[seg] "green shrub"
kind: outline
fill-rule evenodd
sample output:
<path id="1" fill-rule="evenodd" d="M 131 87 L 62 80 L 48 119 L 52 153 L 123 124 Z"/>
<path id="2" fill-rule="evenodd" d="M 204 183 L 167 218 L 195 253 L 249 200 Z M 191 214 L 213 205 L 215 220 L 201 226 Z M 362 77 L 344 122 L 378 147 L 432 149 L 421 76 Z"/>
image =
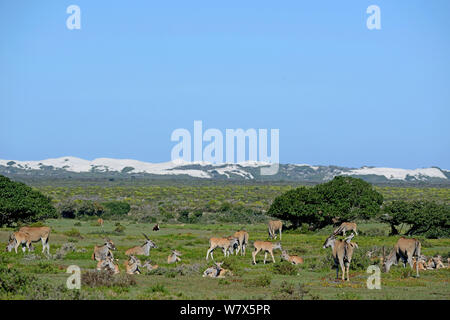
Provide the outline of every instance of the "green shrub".
<path id="1" fill-rule="evenodd" d="M 73 229 L 64 232 L 63 234 L 69 237 L 73 237 L 82 238 L 81 234 L 79 230 L 75 228 L 71 228 Z"/>
<path id="2" fill-rule="evenodd" d="M 148 291 L 152 293 L 156 292 L 160 292 L 165 294 L 169 294 L 169 292 L 165 286 L 161 284 L 156 284 L 148 289 Z"/>
<path id="3" fill-rule="evenodd" d="M 123 233 L 126 229 L 126 227 L 122 225 L 119 224 L 114 230 L 115 232 L 119 233 Z"/>
<path id="4" fill-rule="evenodd" d="M 410 236 L 420 235 L 429 238 L 446 238 L 450 237 L 450 205 L 446 204 L 441 204 L 431 201 L 418 200 L 416 201 L 394 201 L 384 206 L 383 210 L 383 214 L 380 218 L 381 221 L 389 224 L 391 228 L 391 235 L 395 235 L 399 233 L 398 228 L 399 225 L 406 225 L 410 227 L 405 233 L 405 235 Z"/>
<path id="5" fill-rule="evenodd" d="M 275 274 L 286 275 L 297 275 L 298 271 L 298 268 L 292 264 L 286 261 L 280 261 L 282 262 L 278 262 L 272 265 L 272 270 Z"/>
<path id="6" fill-rule="evenodd" d="M 301 187 L 287 191 L 287 192 L 275 198 L 268 211 L 268 215 L 284 220 L 290 221 L 295 229 L 305 223 L 310 229 L 315 230 L 333 224 L 333 218 L 337 218 L 342 221 L 350 221 L 357 218 L 366 219 L 373 217 L 378 213 L 383 202 L 383 196 L 374 189 L 373 186 L 363 180 L 346 176 L 337 176 L 331 181 L 311 187 Z"/>
<path id="7" fill-rule="evenodd" d="M 9 268 L 3 265 L 0 265 L 0 296 L 15 295 L 20 295 L 26 293 L 27 289 L 31 282 L 36 281 L 36 277 L 26 274 L 20 271 L 15 268 Z"/>
<path id="8" fill-rule="evenodd" d="M 283 281 L 280 286 L 274 293 L 272 297 L 272 299 L 279 300 L 304 300 L 307 296 L 311 296 L 312 300 L 317 298 L 309 294 L 310 290 L 303 284 L 302 283 L 298 283 L 296 287 L 293 283 L 286 282 L 288 281 Z"/>
<path id="9" fill-rule="evenodd" d="M 120 216 L 127 215 L 131 209 L 130 205 L 127 202 L 123 201 L 109 201 L 111 202 L 106 202 L 102 203 L 102 205 L 105 209 L 105 214 L 110 215 L 118 215 Z"/>
<path id="10" fill-rule="evenodd" d="M 272 280 L 271 276 L 267 275 L 262 275 L 252 279 L 248 279 L 244 280 L 244 286 L 247 287 L 266 287 L 270 286 Z"/>
<path id="11" fill-rule="evenodd" d="M 51 198 L 45 196 L 38 191 L 22 183 L 15 182 L 4 176 L 0 175 L 0 226 L 11 226 L 18 223 L 28 223 L 51 218 L 56 218 L 57 214 L 56 210 L 51 203 Z"/>
<path id="12" fill-rule="evenodd" d="M 82 272 L 81 282 L 82 286 L 95 287 L 111 287 L 115 286 L 120 287 L 127 287 L 136 285 L 136 281 L 133 275 L 125 274 L 121 274 L 115 275 L 110 272 L 106 271 L 88 271 L 83 273 Z"/>

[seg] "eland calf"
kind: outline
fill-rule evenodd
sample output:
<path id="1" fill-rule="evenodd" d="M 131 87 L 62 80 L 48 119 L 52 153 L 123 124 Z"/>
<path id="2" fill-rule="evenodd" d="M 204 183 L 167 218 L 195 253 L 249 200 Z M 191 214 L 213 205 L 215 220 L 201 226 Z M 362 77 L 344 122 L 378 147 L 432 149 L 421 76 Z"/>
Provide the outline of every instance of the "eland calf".
<path id="1" fill-rule="evenodd" d="M 280 242 L 274 243 L 267 241 L 257 241 L 253 242 L 254 250 L 252 253 L 253 264 L 255 265 L 256 264 L 256 260 L 255 258 L 257 254 L 261 251 L 264 251 L 265 255 L 264 256 L 264 264 L 266 263 L 267 257 L 267 255 L 269 252 L 272 258 L 274 264 L 275 262 L 274 256 L 273 254 L 273 250 L 277 249 L 282 250 L 282 247 Z"/>
<path id="2" fill-rule="evenodd" d="M 21 244 L 22 246 L 22 250 L 24 253 L 28 247 L 28 252 L 33 251 L 34 251 L 29 234 L 20 231 L 16 231 L 11 234 L 9 238 L 9 241 L 6 247 L 6 252 L 11 252 L 14 247 L 15 253 L 17 253 L 17 249 Z"/>
<path id="3" fill-rule="evenodd" d="M 238 239 L 233 237 L 223 238 L 218 238 L 214 237 L 209 239 L 209 244 L 210 246 L 207 252 L 206 259 L 207 261 L 210 255 L 213 260 L 214 260 L 213 254 L 213 250 L 214 250 L 219 247 L 222 248 L 223 253 L 224 257 L 228 257 L 230 253 L 230 251 L 232 252 L 235 245 L 238 245 Z"/>
<path id="4" fill-rule="evenodd" d="M 31 241 L 32 242 L 36 242 L 40 240 L 41 240 L 43 248 L 41 253 L 44 253 L 46 249 L 48 255 L 50 247 L 49 242 L 49 236 L 51 231 L 51 227 L 42 226 L 44 227 L 21 227 L 18 232 L 23 232 L 28 234 Z"/>
<path id="5" fill-rule="evenodd" d="M 357 231 L 357 227 L 356 223 L 350 222 L 343 222 L 338 228 L 334 230 L 333 235 L 337 235 L 341 234 L 345 237 L 347 231 L 351 231 L 355 233 L 355 235 L 358 235 Z"/>
<path id="6" fill-rule="evenodd" d="M 287 261 L 295 265 L 299 264 L 303 264 L 304 261 L 303 258 L 295 255 L 290 255 L 285 251 L 283 249 L 281 257 L 282 259 Z"/>

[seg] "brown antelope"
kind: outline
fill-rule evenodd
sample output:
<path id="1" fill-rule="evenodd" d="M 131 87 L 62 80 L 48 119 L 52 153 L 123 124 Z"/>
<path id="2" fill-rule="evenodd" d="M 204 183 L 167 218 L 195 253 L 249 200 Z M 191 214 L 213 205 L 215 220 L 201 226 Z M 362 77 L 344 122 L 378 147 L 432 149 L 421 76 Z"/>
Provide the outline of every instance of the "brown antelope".
<path id="1" fill-rule="evenodd" d="M 29 234 L 22 232 L 18 231 L 11 234 L 9 240 L 8 245 L 7 243 L 6 250 L 7 252 L 11 252 L 14 247 L 16 253 L 17 253 L 17 249 L 21 244 L 22 246 L 22 251 L 25 252 L 27 247 L 29 252 L 34 251 Z"/>
<path id="2" fill-rule="evenodd" d="M 141 264 L 140 260 L 135 257 L 136 256 L 131 255 L 129 258 L 129 260 L 124 263 L 126 269 L 126 273 L 129 274 L 140 274 L 141 272 L 140 270 Z"/>
<path id="3" fill-rule="evenodd" d="M 236 256 L 239 252 L 240 251 L 242 256 L 245 255 L 246 251 L 246 246 L 248 245 L 249 235 L 246 231 L 242 230 L 240 231 L 235 232 L 233 236 L 238 239 L 239 243 L 239 244 L 236 251 Z"/>
<path id="4" fill-rule="evenodd" d="M 440 269 L 445 268 L 444 264 L 442 262 L 442 257 L 439 255 L 435 257 L 430 257 L 426 265 L 426 269 L 430 270 L 433 269 Z"/>
<path id="5" fill-rule="evenodd" d="M 97 264 L 97 270 L 100 271 L 104 270 L 112 272 L 115 274 L 116 274 L 120 273 L 119 266 L 114 263 L 114 259 L 110 257 L 108 257 L 104 260 L 100 260 Z"/>
<path id="6" fill-rule="evenodd" d="M 436 258 L 432 258 L 434 259 L 435 266 L 437 266 L 434 268 L 439 269 L 445 268 L 445 266 L 442 261 L 442 258 L 439 254 Z"/>
<path id="7" fill-rule="evenodd" d="M 146 261 L 142 266 L 142 269 L 144 269 L 144 268 L 148 270 L 149 271 L 151 271 L 156 269 L 160 266 L 156 265 L 152 265 L 150 261 Z"/>
<path id="8" fill-rule="evenodd" d="M 203 277 L 214 277 L 214 278 L 218 276 L 220 272 L 221 266 L 224 263 L 222 262 L 215 262 L 215 265 L 206 269 L 203 274 Z"/>
<path id="9" fill-rule="evenodd" d="M 146 239 L 145 243 L 141 246 L 136 246 L 129 249 L 124 253 L 128 256 L 133 255 L 142 255 L 149 256 L 150 250 L 152 248 L 157 248 L 156 244 L 152 241 L 144 234 L 142 235 L 144 235 Z"/>
<path id="10" fill-rule="evenodd" d="M 420 259 L 417 261 L 415 257 L 412 258 L 413 262 L 413 269 L 419 268 L 417 269 L 420 271 L 425 271 L 426 269 L 426 262 Z"/>
<path id="11" fill-rule="evenodd" d="M 116 250 L 116 248 L 112 240 L 108 239 L 105 239 L 105 241 L 104 245 L 100 246 L 95 245 L 94 247 L 94 251 L 91 257 L 93 261 L 94 260 L 98 261 L 105 260 L 109 257 L 109 258 L 113 259 L 113 255 L 112 251 Z"/>
<path id="12" fill-rule="evenodd" d="M 228 236 L 227 239 L 231 241 L 233 241 L 232 247 L 231 245 L 229 248 L 229 253 L 233 254 L 235 251 L 237 255 L 237 250 L 239 247 L 239 241 L 236 237 L 232 236 Z M 238 241 L 234 241 L 235 238 Z"/>
<path id="13" fill-rule="evenodd" d="M 40 240 L 41 240 L 43 247 L 42 252 L 44 253 L 46 249 L 48 255 L 49 253 L 49 247 L 50 249 L 49 240 L 49 236 L 51 231 L 50 227 L 43 226 L 45 227 L 22 227 L 18 230 L 21 232 L 24 232 L 28 234 L 31 241 L 32 242 L 36 242 Z"/>
<path id="14" fill-rule="evenodd" d="M 153 226 L 153 231 L 159 231 L 160 229 L 158 222 L 157 224 L 155 224 L 154 228 Z"/>
<path id="15" fill-rule="evenodd" d="M 210 246 L 207 252 L 206 259 L 207 261 L 209 257 L 209 254 L 214 261 L 213 253 L 213 249 L 214 250 L 218 247 L 222 248 L 223 253 L 225 257 L 228 257 L 230 253 L 233 249 L 236 244 L 238 244 L 238 239 L 234 238 L 235 237 L 223 238 L 218 238 L 214 237 L 209 239 L 209 244 Z"/>
<path id="16" fill-rule="evenodd" d="M 282 259 L 287 261 L 295 265 L 299 264 L 303 264 L 304 261 L 302 257 L 297 256 L 293 255 L 290 255 L 285 251 L 283 249 L 281 257 Z"/>
<path id="17" fill-rule="evenodd" d="M 170 264 L 178 262 L 182 261 L 180 260 L 182 259 L 178 257 L 182 255 L 179 251 L 173 250 L 171 255 L 168 256 L 167 263 Z"/>
<path id="18" fill-rule="evenodd" d="M 277 237 L 276 232 L 279 231 L 280 239 L 281 241 L 282 233 L 282 221 L 278 220 L 275 221 L 271 220 L 270 220 L 268 224 L 268 229 L 269 237 L 273 239 L 276 239 Z"/>
<path id="19" fill-rule="evenodd" d="M 101 218 L 100 217 L 97 221 L 98 225 L 100 225 L 103 229 L 104 220 Z"/>
<path id="20" fill-rule="evenodd" d="M 222 267 L 223 262 L 215 262 L 215 265 L 206 269 L 203 274 L 203 277 L 223 278 L 226 276 L 233 276 L 232 272 L 230 270 L 222 268 L 221 265 Z"/>
<path id="21" fill-rule="evenodd" d="M 325 240 L 323 247 L 324 249 L 330 247 L 332 248 L 332 254 L 334 262 L 336 269 L 336 279 L 338 279 L 339 268 L 338 263 L 342 271 L 342 280 L 345 281 L 345 273 L 347 276 L 347 281 L 349 281 L 349 268 L 351 261 L 354 249 L 358 247 L 356 243 L 352 243 L 351 241 L 354 236 L 354 232 L 350 236 L 343 240 L 337 240 L 335 236 L 336 235 L 332 235 Z"/>
<path id="22" fill-rule="evenodd" d="M 358 235 L 357 231 L 357 227 L 356 223 L 350 222 L 343 222 L 338 228 L 334 230 L 333 234 L 336 235 L 342 234 L 345 237 L 347 231 L 352 231 L 356 234 L 354 235 Z"/>
<path id="23" fill-rule="evenodd" d="M 252 253 L 253 264 L 255 265 L 256 263 L 255 257 L 260 251 L 264 251 L 264 263 L 265 265 L 267 259 L 267 255 L 269 252 L 272 258 L 274 264 L 275 262 L 274 256 L 273 254 L 273 250 L 277 249 L 282 250 L 282 247 L 280 242 L 274 243 L 266 241 L 257 241 L 253 242 L 254 250 Z"/>
<path id="24" fill-rule="evenodd" d="M 403 262 L 405 268 L 407 261 L 410 265 L 412 269 L 413 267 L 412 257 L 416 255 L 419 260 L 420 254 L 421 246 L 420 242 L 416 239 L 412 238 L 408 239 L 408 238 L 401 237 L 397 242 L 394 247 L 394 248 L 387 258 L 383 257 L 383 268 L 385 272 L 389 272 L 390 268 L 393 264 L 397 265 L 400 258 Z M 419 276 L 418 263 L 416 266 L 416 274 L 418 278 Z"/>

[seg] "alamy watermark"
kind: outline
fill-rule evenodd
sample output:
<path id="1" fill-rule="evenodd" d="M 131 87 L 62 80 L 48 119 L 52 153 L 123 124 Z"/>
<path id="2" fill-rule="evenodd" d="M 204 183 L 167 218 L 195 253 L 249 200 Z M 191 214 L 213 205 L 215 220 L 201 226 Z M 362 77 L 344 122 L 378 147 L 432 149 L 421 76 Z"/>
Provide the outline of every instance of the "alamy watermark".
<path id="1" fill-rule="evenodd" d="M 70 265 L 67 269 L 66 273 L 70 273 L 71 275 L 67 278 L 66 285 L 68 289 L 81 289 L 81 270 L 79 266 L 75 265 Z"/>
<path id="2" fill-rule="evenodd" d="M 371 14 L 367 19 L 366 24 L 368 29 L 371 30 L 375 30 L 373 29 L 380 30 L 381 28 L 381 11 L 379 6 L 375 5 L 371 5 L 367 8 L 366 12 L 367 14 Z"/>
<path id="3" fill-rule="evenodd" d="M 371 274 L 368 278 L 366 284 L 367 284 L 367 288 L 371 290 L 374 289 L 381 289 L 381 271 L 378 265 L 372 265 L 367 268 L 367 274 Z"/>
<path id="4" fill-rule="evenodd" d="M 248 161 L 257 161 L 268 164 L 260 168 L 260 175 L 274 175 L 278 173 L 279 167 L 279 129 L 270 129 L 270 157 L 268 153 L 269 146 L 268 141 L 268 129 L 226 129 L 225 134 L 225 146 L 224 143 L 224 134 L 219 129 L 211 128 L 203 132 L 203 125 L 202 121 L 194 121 L 194 130 L 193 139 L 190 131 L 184 128 L 180 128 L 173 131 L 171 135 L 171 141 L 179 142 L 172 148 L 171 155 L 172 162 L 180 159 L 186 162 L 204 162 L 213 164 L 232 163 L 240 163 Z M 204 141 L 208 143 L 204 148 L 203 146 Z"/>
<path id="5" fill-rule="evenodd" d="M 75 5 L 71 5 L 67 7 L 66 12 L 66 13 L 71 15 L 66 19 L 66 25 L 69 30 L 80 29 L 81 29 L 81 10 L 79 6 Z"/>

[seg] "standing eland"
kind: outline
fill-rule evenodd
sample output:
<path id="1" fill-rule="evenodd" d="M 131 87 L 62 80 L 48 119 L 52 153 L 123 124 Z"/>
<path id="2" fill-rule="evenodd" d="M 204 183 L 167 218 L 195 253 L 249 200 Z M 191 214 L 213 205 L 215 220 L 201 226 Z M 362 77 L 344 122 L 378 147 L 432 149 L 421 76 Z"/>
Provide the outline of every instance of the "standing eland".
<path id="1" fill-rule="evenodd" d="M 385 272 L 389 272 L 390 268 L 393 264 L 397 265 L 400 258 L 403 262 L 404 267 L 406 267 L 406 263 L 409 263 L 411 268 L 413 268 L 413 262 L 412 257 L 416 256 L 418 260 L 420 258 L 421 244 L 419 240 L 412 238 L 407 238 L 401 237 L 394 246 L 394 248 L 388 256 L 389 257 L 383 257 L 383 268 Z M 416 262 L 416 276 L 419 277 L 419 268 Z"/>
<path id="2" fill-rule="evenodd" d="M 342 272 L 342 280 L 345 281 L 345 273 L 347 276 L 347 281 L 349 281 L 349 268 L 351 261 L 354 249 L 359 247 L 356 243 L 352 243 L 351 241 L 354 236 L 354 232 L 350 236 L 343 240 L 337 240 L 333 234 L 325 240 L 323 247 L 324 249 L 330 247 L 332 248 L 332 254 L 334 262 L 336 269 L 336 279 L 338 279 L 339 268 L 338 264 L 340 265 Z"/>

